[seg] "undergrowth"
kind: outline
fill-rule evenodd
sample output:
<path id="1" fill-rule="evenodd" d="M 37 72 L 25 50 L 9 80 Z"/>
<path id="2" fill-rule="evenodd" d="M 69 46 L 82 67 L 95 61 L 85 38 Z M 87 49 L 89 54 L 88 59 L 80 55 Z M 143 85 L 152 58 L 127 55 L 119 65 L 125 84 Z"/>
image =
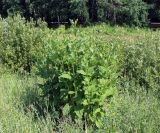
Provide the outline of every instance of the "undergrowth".
<path id="1" fill-rule="evenodd" d="M 148 133 L 159 132 L 160 115 L 159 98 L 160 86 L 159 88 L 160 78 L 160 46 L 159 31 L 155 32 L 149 29 L 145 29 L 111 26 L 104 24 L 81 28 L 76 28 L 76 22 L 72 21 L 72 26 L 68 29 L 61 25 L 58 29 L 48 29 L 41 21 L 39 27 L 35 27 L 35 22 L 27 22 L 19 16 L 0 20 L 0 48 L 1 46 L 0 55 L 1 62 L 0 73 L 0 133 L 19 133 L 23 132 L 30 133 L 62 132 L 67 133 L 75 132 L 79 133 L 84 132 L 90 133 L 95 132 L 104 132 L 115 133 L 113 132 Z"/>

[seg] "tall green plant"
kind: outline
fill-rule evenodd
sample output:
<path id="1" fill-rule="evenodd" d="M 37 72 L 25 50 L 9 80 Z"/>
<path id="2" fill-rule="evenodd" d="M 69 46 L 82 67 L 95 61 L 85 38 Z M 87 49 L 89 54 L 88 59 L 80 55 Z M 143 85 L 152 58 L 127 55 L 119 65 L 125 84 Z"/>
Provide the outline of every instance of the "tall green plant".
<path id="1" fill-rule="evenodd" d="M 73 119 L 82 119 L 89 123 L 93 123 L 100 128 L 103 117 L 106 115 L 107 103 L 108 105 L 107 99 L 113 95 L 116 91 L 117 84 L 118 80 L 118 68 L 119 68 L 117 55 L 116 50 L 116 45 L 112 44 L 104 45 L 100 42 L 96 41 L 87 35 L 87 32 L 80 33 L 77 28 L 77 33 L 72 32 L 72 29 L 69 29 L 70 34 L 68 35 L 67 31 L 65 32 L 58 29 L 54 34 L 60 35 L 57 37 L 52 37 L 47 41 L 46 45 L 48 52 L 46 52 L 44 56 L 47 57 L 42 63 L 41 61 L 41 67 L 39 67 L 39 73 L 45 80 L 46 78 L 46 83 L 42 87 L 43 92 L 44 96 L 49 97 L 50 103 L 55 105 L 56 109 L 60 112 L 60 117 L 64 117 L 66 115 L 71 115 Z"/>

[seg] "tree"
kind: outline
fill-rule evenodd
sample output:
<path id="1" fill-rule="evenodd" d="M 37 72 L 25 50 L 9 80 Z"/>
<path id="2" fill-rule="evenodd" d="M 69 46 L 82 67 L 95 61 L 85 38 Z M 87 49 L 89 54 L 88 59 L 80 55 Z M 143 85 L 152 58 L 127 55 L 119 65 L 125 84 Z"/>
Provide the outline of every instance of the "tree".
<path id="1" fill-rule="evenodd" d="M 89 11 L 89 16 L 90 20 L 94 22 L 97 21 L 98 21 L 98 0 L 88 0 L 88 3 L 87 3 Z"/>
<path id="2" fill-rule="evenodd" d="M 148 8 L 146 3 L 141 0 L 107 0 L 106 5 L 106 15 L 108 20 L 115 24 L 124 24 L 132 26 L 146 26 L 148 23 Z"/>
<path id="3" fill-rule="evenodd" d="M 69 2 L 70 6 L 70 12 L 69 10 L 70 13 L 69 18 L 74 19 L 79 19 L 80 24 L 81 23 L 85 23 L 89 21 L 89 15 L 88 11 L 87 2 L 86 0 L 70 0 L 70 4 Z"/>
<path id="4" fill-rule="evenodd" d="M 108 21 L 115 24 L 123 24 L 139 26 L 143 26 L 147 25 L 147 24 L 150 18 L 153 22 L 153 20 L 160 20 L 160 4 L 159 0 L 104 0 L 11 0 L 1 0 L 0 3 L 0 12 L 3 16 L 7 16 L 8 13 L 17 13 L 17 12 L 24 16 L 28 19 L 32 18 L 36 19 L 40 18 L 47 22 L 50 26 L 51 22 L 69 22 L 69 19 L 78 19 L 81 24 L 83 24 L 87 22 L 104 22 Z M 153 8 L 149 10 L 148 5 L 152 5 Z M 149 14 L 149 19 L 148 18 L 148 12 Z"/>

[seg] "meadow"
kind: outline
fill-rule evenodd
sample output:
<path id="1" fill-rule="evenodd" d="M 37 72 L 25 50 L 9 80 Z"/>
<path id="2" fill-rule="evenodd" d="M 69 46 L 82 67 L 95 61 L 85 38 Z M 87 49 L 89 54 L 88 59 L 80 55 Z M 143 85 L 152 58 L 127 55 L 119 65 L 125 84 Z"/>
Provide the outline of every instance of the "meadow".
<path id="1" fill-rule="evenodd" d="M 56 29 L 49 29 L 44 22 L 40 21 L 35 25 L 35 21 L 27 22 L 19 16 L 10 17 L 0 20 L 0 53 L 1 57 L 0 78 L 0 133 L 50 133 L 54 132 L 71 133 L 124 133 L 160 133 L 160 40 L 160 31 L 155 31 L 145 28 L 112 26 L 108 24 L 103 23 L 85 27 L 77 27 L 76 21 L 72 21 L 72 26 L 67 29 L 62 25 Z"/>

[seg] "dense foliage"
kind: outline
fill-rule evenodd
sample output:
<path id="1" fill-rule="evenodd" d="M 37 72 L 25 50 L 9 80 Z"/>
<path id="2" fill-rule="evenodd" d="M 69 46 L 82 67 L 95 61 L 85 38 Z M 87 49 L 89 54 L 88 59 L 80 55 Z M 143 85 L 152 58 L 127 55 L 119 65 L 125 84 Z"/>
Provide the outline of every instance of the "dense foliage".
<path id="1" fill-rule="evenodd" d="M 42 0 L 28 0 L 30 1 L 22 0 L 1 0 L 0 3 L 0 14 L 4 17 L 8 16 L 8 14 L 17 13 L 21 13 L 24 17 L 28 19 L 32 18 L 36 21 L 39 17 L 40 18 L 46 21 L 49 25 L 49 26 L 53 26 L 53 22 L 61 23 L 62 22 L 69 22 L 69 19 L 78 19 L 80 24 L 85 24 L 91 22 L 99 22 L 101 21 L 114 23 L 119 24 L 125 24 L 133 26 L 146 26 L 150 20 L 155 21 L 156 21 L 160 20 L 159 17 L 159 4 L 158 0 L 148 1 L 150 0 L 60 0 L 62 1 L 56 0 L 48 0 L 50 1 Z"/>
<path id="2" fill-rule="evenodd" d="M 160 56 L 160 51 L 159 53 L 160 48 L 159 41 L 160 41 L 158 37 L 155 36 L 157 36 L 158 35 L 154 35 L 156 38 L 157 39 L 155 39 L 152 34 L 150 37 L 151 38 L 144 41 L 138 42 L 132 45 L 128 46 L 126 46 L 125 51 L 124 70 L 124 74 L 127 81 L 135 82 L 135 85 L 138 84 L 148 91 L 150 89 L 155 92 L 159 95 L 160 87 L 159 89 L 160 79 Z"/>
<path id="3" fill-rule="evenodd" d="M 12 70 L 22 72 L 26 71 L 38 76 L 44 80 L 38 85 L 41 91 L 40 95 L 44 98 L 40 100 L 48 103 L 48 110 L 54 114 L 52 117 L 57 113 L 56 118 L 61 119 L 71 115 L 72 120 L 76 121 L 81 120 L 87 125 L 93 124 L 100 128 L 103 124 L 103 118 L 107 117 L 109 108 L 112 104 L 112 98 L 121 91 L 127 90 L 131 95 L 135 94 L 137 90 L 142 90 L 147 93 L 152 93 L 158 97 L 160 89 L 159 85 L 160 77 L 159 72 L 160 74 L 160 41 L 158 37 L 160 33 L 149 30 L 138 30 L 126 29 L 119 27 L 112 27 L 104 25 L 81 28 L 76 28 L 77 21 L 71 21 L 72 27 L 66 30 L 64 26 L 60 26 L 57 30 L 49 29 L 42 21 L 33 22 L 35 21 L 29 22 L 19 16 L 13 16 L 0 20 L 0 49 L 1 62 L 9 66 Z"/>
<path id="4" fill-rule="evenodd" d="M 107 20 L 115 24 L 126 24 L 132 26 L 147 26 L 149 20 L 148 19 L 148 10 L 149 8 L 147 4 L 141 0 L 123 0 L 115 1 L 107 0 L 107 3 L 105 0 L 100 2 L 99 3 L 100 7 L 98 15 L 100 16 L 98 17 L 102 19 L 101 20 L 105 21 Z"/>
<path id="5" fill-rule="evenodd" d="M 37 60 L 36 56 L 38 56 L 38 51 L 40 51 L 42 46 L 43 46 L 43 40 L 45 36 L 45 32 L 43 31 L 43 27 L 45 27 L 45 24 L 40 22 L 38 25 L 41 27 L 36 28 L 34 22 L 26 22 L 26 20 L 19 15 L 16 17 L 9 17 L 6 19 L 4 19 L 0 18 L 0 54 L 2 62 L 6 64 L 15 70 L 21 71 L 22 72 L 24 70 L 28 72 L 31 72 L 31 67 L 35 64 Z"/>
<path id="6" fill-rule="evenodd" d="M 116 95 L 112 99 L 111 106 L 108 106 L 107 116 L 103 118 L 103 125 L 100 129 L 96 129 L 87 125 L 84 132 L 84 122 L 82 121 L 75 122 L 67 116 L 65 118 L 58 120 L 58 125 L 53 118 L 53 114 L 55 113 L 54 108 L 52 113 L 47 107 L 49 105 L 47 101 L 43 99 L 41 101 L 41 92 L 37 89 L 37 85 L 40 81 L 33 77 L 29 77 L 25 76 L 23 77 L 16 74 L 10 73 L 6 68 L 1 65 L 0 70 L 0 117 L 0 132 L 3 133 L 49 133 L 53 132 L 72 133 L 81 133 L 85 132 L 92 133 L 96 132 L 97 133 L 110 133 L 121 132 L 125 133 L 132 132 L 130 133 L 140 132 L 155 133 L 159 133 L 160 127 L 160 104 L 159 100 L 154 95 L 150 93 L 146 94 L 145 92 L 139 91 L 140 88 L 133 86 L 132 90 L 138 91 L 133 95 L 131 95 L 124 91 L 123 93 Z M 43 109 L 44 113 L 43 118 L 39 113 L 39 108 L 36 107 L 37 103 Z M 45 103 L 46 107 L 42 106 L 42 103 Z"/>
<path id="7" fill-rule="evenodd" d="M 66 32 L 60 29 L 51 34 L 49 39 L 46 45 L 48 51 L 44 53 L 41 58 L 46 57 L 40 66 L 40 75 L 46 79 L 46 83 L 42 87 L 45 95 L 49 97 L 50 101 L 54 104 L 56 108 L 59 112 L 63 111 L 61 117 L 69 113 L 73 118 L 78 119 L 85 119 L 86 121 L 95 123 L 100 128 L 102 119 L 105 115 L 105 110 L 107 107 L 107 98 L 112 96 L 116 92 L 116 88 L 118 84 L 118 73 L 119 67 L 118 56 L 118 49 L 115 44 L 111 44 L 105 45 L 101 42 L 97 42 L 93 36 L 88 37 L 88 33 L 80 31 L 74 27 Z M 53 36 L 57 33 L 58 37 Z"/>

